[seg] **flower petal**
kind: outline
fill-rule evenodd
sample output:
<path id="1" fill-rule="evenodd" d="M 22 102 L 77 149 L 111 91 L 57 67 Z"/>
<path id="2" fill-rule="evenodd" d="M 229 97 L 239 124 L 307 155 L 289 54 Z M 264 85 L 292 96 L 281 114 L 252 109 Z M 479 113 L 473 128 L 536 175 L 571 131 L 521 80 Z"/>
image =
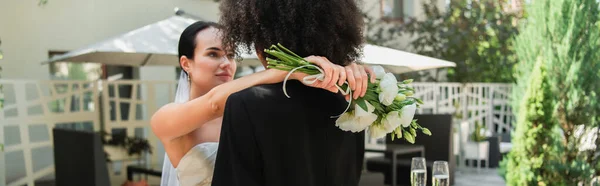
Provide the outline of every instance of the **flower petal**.
<path id="1" fill-rule="evenodd" d="M 404 106 L 401 110 L 400 122 L 403 127 L 408 127 L 411 123 L 414 117 L 416 110 L 416 104 L 412 103 L 414 104 Z"/>
<path id="2" fill-rule="evenodd" d="M 387 134 L 387 132 L 385 130 L 382 125 L 381 125 L 373 124 L 375 125 L 371 125 L 369 129 L 369 136 L 374 139 L 377 139 L 385 137 Z"/>
<path id="3" fill-rule="evenodd" d="M 344 113 L 336 120 L 336 126 L 342 130 L 345 131 L 351 131 L 353 128 L 355 124 L 354 123 L 354 117 L 352 113 L 348 112 Z"/>
<path id="4" fill-rule="evenodd" d="M 382 79 L 385 75 L 386 74 L 384 69 L 383 67 L 378 65 L 373 65 L 375 66 L 371 66 L 371 67 L 375 74 L 377 79 Z"/>
<path id="5" fill-rule="evenodd" d="M 395 130 L 401 123 L 400 116 L 398 111 L 391 111 L 393 112 L 389 112 L 381 121 L 381 122 L 386 133 L 389 133 Z"/>
<path id="6" fill-rule="evenodd" d="M 379 86 L 381 91 L 379 94 L 379 101 L 386 106 L 387 106 L 391 105 L 398 94 L 399 89 L 397 84 L 397 80 L 393 74 L 387 72 L 380 82 Z"/>
<path id="7" fill-rule="evenodd" d="M 378 117 L 376 114 L 370 113 L 367 115 L 359 117 L 357 116 L 355 119 L 355 126 L 354 130 L 351 131 L 355 132 L 360 132 L 364 130 L 368 127 L 372 125 L 377 119 Z"/>

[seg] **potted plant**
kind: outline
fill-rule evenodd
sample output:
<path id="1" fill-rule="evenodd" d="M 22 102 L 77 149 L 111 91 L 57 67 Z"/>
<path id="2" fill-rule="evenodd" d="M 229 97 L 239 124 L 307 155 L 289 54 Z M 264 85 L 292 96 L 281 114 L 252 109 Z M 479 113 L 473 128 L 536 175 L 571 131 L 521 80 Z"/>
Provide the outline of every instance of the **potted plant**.
<path id="1" fill-rule="evenodd" d="M 475 122 L 475 127 L 474 131 L 470 134 L 470 140 L 474 142 L 479 143 L 486 141 L 487 141 L 487 135 L 486 137 L 487 129 L 485 126 L 479 124 L 479 122 Z"/>
<path id="2" fill-rule="evenodd" d="M 133 156 L 140 156 L 144 152 L 152 153 L 152 147 L 147 139 L 142 138 L 138 137 L 132 137 L 128 136 L 124 133 L 120 134 L 110 134 L 105 131 L 101 131 L 101 137 L 103 135 L 102 142 L 105 146 L 105 151 L 107 159 L 107 162 L 111 162 L 110 155 L 116 156 L 120 156 L 115 159 L 120 159 L 125 157 L 120 157 L 122 156 L 126 156 L 130 158 Z"/>
<path id="3" fill-rule="evenodd" d="M 470 143 L 474 145 L 476 147 L 473 149 L 471 149 L 470 154 L 471 159 L 476 160 L 477 162 L 477 167 L 480 168 L 482 163 L 481 160 L 485 160 L 488 165 L 485 167 L 489 166 L 489 146 L 488 135 L 487 128 L 483 125 L 479 124 L 479 122 L 475 122 L 474 130 L 473 131 L 469 136 Z"/>

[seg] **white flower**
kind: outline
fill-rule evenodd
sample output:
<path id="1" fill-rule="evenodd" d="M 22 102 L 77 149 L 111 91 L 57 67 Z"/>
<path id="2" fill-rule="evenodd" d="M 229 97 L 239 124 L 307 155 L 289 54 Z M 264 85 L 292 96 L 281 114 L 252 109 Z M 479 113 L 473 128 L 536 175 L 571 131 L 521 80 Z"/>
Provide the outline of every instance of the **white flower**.
<path id="1" fill-rule="evenodd" d="M 376 65 L 371 67 L 374 72 L 377 79 L 382 79 L 385 75 L 386 74 L 384 68 L 382 66 Z"/>
<path id="2" fill-rule="evenodd" d="M 378 116 L 372 112 L 376 109 L 372 105 L 366 102 L 367 110 L 362 109 L 359 105 L 355 105 L 355 110 L 352 112 L 347 112 L 341 115 L 336 121 L 336 126 L 344 131 L 359 132 L 363 131 L 367 128 L 376 120 Z"/>
<path id="3" fill-rule="evenodd" d="M 404 127 L 408 127 L 411 123 L 414 117 L 416 110 L 416 105 L 414 102 L 413 104 L 404 106 L 401 110 L 400 120 L 400 124 Z"/>
<path id="4" fill-rule="evenodd" d="M 353 128 L 357 126 L 356 125 L 354 121 L 355 117 L 351 112 L 345 112 L 347 113 L 343 113 L 336 121 L 336 126 L 342 130 L 345 131 L 351 131 L 356 130 Z"/>
<path id="5" fill-rule="evenodd" d="M 364 130 L 375 122 L 378 116 L 375 114 L 371 113 L 369 116 L 357 117 L 356 118 L 355 122 L 356 126 L 354 131 L 352 132 L 360 132 Z"/>
<path id="6" fill-rule="evenodd" d="M 399 88 L 398 87 L 397 83 L 398 83 L 394 75 L 390 73 L 386 73 L 380 82 L 379 86 L 381 90 L 379 94 L 379 101 L 386 106 L 388 106 L 392 104 L 394 100 L 398 93 Z"/>
<path id="7" fill-rule="evenodd" d="M 389 133 L 393 131 L 399 126 L 400 126 L 401 120 L 400 116 L 398 111 L 391 111 L 393 112 L 389 112 L 381 121 L 381 125 L 382 124 L 384 129 L 386 133 Z"/>
<path id="8" fill-rule="evenodd" d="M 359 105 L 355 105 L 355 117 L 354 121 L 356 126 L 353 128 L 356 129 L 351 131 L 355 132 L 359 132 L 364 130 L 372 124 L 378 117 L 377 115 L 373 113 L 375 109 L 376 108 L 366 101 L 365 100 L 366 107 L 367 105 L 367 109 L 366 111 L 362 109 Z"/>
<path id="9" fill-rule="evenodd" d="M 374 124 L 375 125 L 371 125 L 369 129 L 369 136 L 372 138 L 377 139 L 385 137 L 387 134 L 387 133 L 382 125 Z"/>

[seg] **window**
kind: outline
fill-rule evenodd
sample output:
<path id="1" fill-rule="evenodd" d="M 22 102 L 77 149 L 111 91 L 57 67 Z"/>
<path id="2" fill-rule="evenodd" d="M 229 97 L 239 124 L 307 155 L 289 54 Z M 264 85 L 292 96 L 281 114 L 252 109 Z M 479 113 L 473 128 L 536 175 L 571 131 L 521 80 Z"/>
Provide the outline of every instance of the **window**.
<path id="1" fill-rule="evenodd" d="M 383 20 L 390 21 L 396 21 L 403 22 L 404 14 L 404 0 L 381 0 L 381 15 Z"/>

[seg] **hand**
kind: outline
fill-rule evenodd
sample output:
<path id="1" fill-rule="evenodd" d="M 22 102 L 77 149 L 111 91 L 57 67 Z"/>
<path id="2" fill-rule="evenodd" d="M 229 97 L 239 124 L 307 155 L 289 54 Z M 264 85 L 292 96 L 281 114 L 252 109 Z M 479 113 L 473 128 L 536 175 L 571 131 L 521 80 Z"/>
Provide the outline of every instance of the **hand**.
<path id="1" fill-rule="evenodd" d="M 267 69 L 258 73 L 262 73 L 266 74 L 261 82 L 265 84 L 277 83 L 283 81 L 288 74 L 290 72 L 276 69 Z M 321 81 L 317 81 L 311 84 L 307 84 L 301 81 L 306 77 L 310 75 L 300 72 L 296 71 L 290 75 L 289 79 L 298 80 L 299 80 L 304 84 L 311 87 L 320 88 L 336 93 L 340 91 L 339 90 L 335 85 L 335 84 L 332 86 L 328 86 Z M 339 71 L 346 71 L 343 68 L 332 63 L 328 64 L 325 61 L 324 66 L 330 65 L 328 66 L 335 66 L 331 68 L 339 68 Z M 321 63 L 321 61 L 320 61 L 316 63 Z"/>
<path id="2" fill-rule="evenodd" d="M 357 65 L 356 63 L 352 63 L 348 66 L 344 67 L 331 63 L 328 59 L 324 57 L 314 56 L 310 56 L 304 59 L 321 67 L 325 73 L 324 81 L 318 81 L 311 85 L 308 85 L 313 87 L 322 88 L 336 93 L 339 91 L 335 85 L 336 81 L 339 86 L 344 85 L 344 82 L 348 81 L 348 85 L 353 92 L 353 99 L 357 99 L 364 96 L 368 87 L 368 83 L 369 79 L 373 84 L 376 80 L 375 72 L 369 66 Z M 349 100 L 350 96 L 346 94 L 346 99 Z M 370 78 L 367 74 L 370 74 Z"/>
<path id="3" fill-rule="evenodd" d="M 344 68 L 329 61 L 327 58 L 319 56 L 310 56 L 303 59 L 318 66 L 323 70 L 324 74 L 323 81 L 317 81 L 311 84 L 307 84 L 305 85 L 318 88 L 323 88 L 323 89 L 336 93 L 340 90 L 335 86 L 336 84 L 341 85 L 345 82 L 346 78 L 346 74 Z M 301 74 L 293 79 L 298 78 L 300 80 L 306 76 L 306 74 Z"/>
<path id="4" fill-rule="evenodd" d="M 366 74 L 369 74 L 371 83 L 375 83 L 376 79 L 375 74 L 372 69 L 368 66 L 358 65 L 356 63 L 352 63 L 345 67 L 344 66 L 347 76 L 347 80 L 350 88 L 353 92 L 353 99 L 357 99 L 364 96 L 368 87 L 369 76 Z M 349 100 L 349 95 L 345 97 Z"/>
<path id="5" fill-rule="evenodd" d="M 337 65 L 329 61 L 327 58 L 319 56 L 310 56 L 303 59 L 318 66 L 323 70 L 324 76 L 322 81 L 317 81 L 311 84 L 305 84 L 305 85 L 317 88 L 321 88 L 336 93 L 340 91 L 335 85 L 341 86 L 347 81 L 350 88 L 353 92 L 353 99 L 357 99 L 365 95 L 368 86 L 369 76 L 366 74 L 370 74 L 370 80 L 373 84 L 376 79 L 375 74 L 369 66 L 357 65 L 355 62 L 345 67 Z M 299 72 L 295 72 L 290 77 L 291 79 L 300 80 L 309 75 Z M 288 72 L 273 69 L 276 76 L 280 76 L 283 78 Z M 350 99 L 349 95 L 346 95 L 346 100 Z"/>

